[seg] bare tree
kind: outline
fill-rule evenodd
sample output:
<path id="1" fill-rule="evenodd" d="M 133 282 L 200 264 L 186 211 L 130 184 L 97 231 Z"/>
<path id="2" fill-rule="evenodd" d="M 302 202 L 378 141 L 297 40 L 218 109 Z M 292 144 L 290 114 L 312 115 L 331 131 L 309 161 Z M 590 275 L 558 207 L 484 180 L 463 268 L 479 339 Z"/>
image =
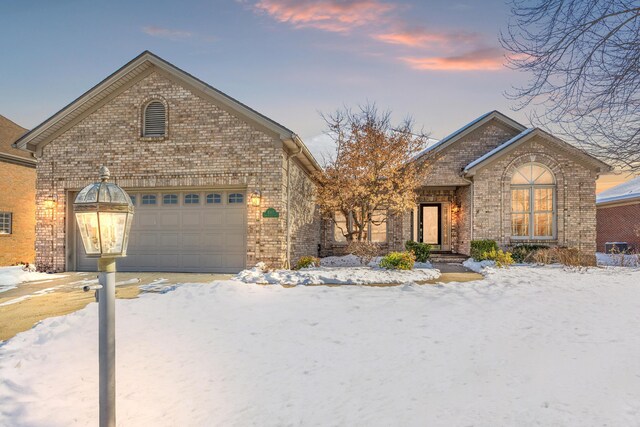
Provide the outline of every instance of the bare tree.
<path id="1" fill-rule="evenodd" d="M 512 0 L 512 17 L 507 30 L 501 34 L 501 42 L 508 52 L 508 63 L 512 68 L 529 73 L 532 77 L 524 87 L 516 88 L 507 96 L 520 101 L 516 108 L 533 107 L 532 122 L 538 125 L 549 127 L 569 140 L 573 140 L 593 154 L 614 165 L 640 172 L 640 3 L 636 0 Z"/>
<path id="2" fill-rule="evenodd" d="M 369 224 L 380 225 L 386 222 L 389 216 L 412 208 L 416 197 L 415 190 L 421 183 L 421 171 L 425 162 L 410 161 L 424 148 L 427 141 L 427 135 L 423 133 L 416 134 L 413 130 L 413 122 L 409 117 L 396 126 L 392 126 L 390 111 L 380 112 L 374 104 L 367 104 L 356 111 L 346 108 L 324 117 L 328 128 L 327 133 L 335 142 L 335 154 L 325 160 L 324 171 L 317 174 L 318 184 L 316 191 L 317 201 L 325 218 L 330 218 L 349 242 L 367 240 L 367 231 Z M 336 213 L 346 219 L 346 224 L 336 222 Z"/>

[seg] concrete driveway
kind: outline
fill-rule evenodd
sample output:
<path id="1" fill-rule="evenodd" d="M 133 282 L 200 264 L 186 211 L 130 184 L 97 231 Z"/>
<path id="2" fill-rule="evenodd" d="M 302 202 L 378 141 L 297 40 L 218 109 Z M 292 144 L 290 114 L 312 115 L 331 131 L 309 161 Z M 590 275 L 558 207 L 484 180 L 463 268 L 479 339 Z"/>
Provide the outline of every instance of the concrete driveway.
<path id="1" fill-rule="evenodd" d="M 49 278 L 20 284 L 17 288 L 0 293 L 0 341 L 6 340 L 18 333 L 29 329 L 39 322 L 46 318 L 68 314 L 84 308 L 88 304 L 94 302 L 94 292 L 84 292 L 82 288 L 86 285 L 97 284 L 97 273 L 75 272 L 65 272 L 67 273 L 51 274 Z M 162 293 L 170 290 L 173 286 L 186 283 L 205 283 L 232 278 L 232 274 L 180 273 L 140 272 L 139 273 L 121 272 L 116 275 L 116 298 L 123 299 L 137 298 L 140 293 Z"/>

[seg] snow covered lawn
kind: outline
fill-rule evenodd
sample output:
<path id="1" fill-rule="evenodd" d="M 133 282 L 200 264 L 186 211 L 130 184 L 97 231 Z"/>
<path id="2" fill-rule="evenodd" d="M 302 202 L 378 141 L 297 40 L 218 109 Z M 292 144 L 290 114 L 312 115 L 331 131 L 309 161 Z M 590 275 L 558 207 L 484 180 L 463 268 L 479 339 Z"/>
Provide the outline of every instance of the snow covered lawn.
<path id="1" fill-rule="evenodd" d="M 9 267 L 0 267 L 0 293 L 14 288 L 21 283 L 30 281 L 51 279 L 52 277 L 45 273 L 40 273 L 27 269 L 26 271 L 24 266 L 11 266 Z"/>
<path id="2" fill-rule="evenodd" d="M 619 268 L 595 269 L 580 272 L 554 267 L 516 267 L 493 272 L 481 281 L 435 286 L 404 285 L 395 287 L 323 286 L 285 288 L 229 281 L 183 286 L 165 294 L 147 294 L 136 300 L 117 300 L 118 378 L 118 426 L 232 425 L 466 426 L 525 425 L 638 425 L 640 421 L 640 270 Z M 81 311 L 62 317 L 49 319 L 0 346 L 0 426 L 80 426 L 97 424 L 97 306 L 93 303 Z"/>

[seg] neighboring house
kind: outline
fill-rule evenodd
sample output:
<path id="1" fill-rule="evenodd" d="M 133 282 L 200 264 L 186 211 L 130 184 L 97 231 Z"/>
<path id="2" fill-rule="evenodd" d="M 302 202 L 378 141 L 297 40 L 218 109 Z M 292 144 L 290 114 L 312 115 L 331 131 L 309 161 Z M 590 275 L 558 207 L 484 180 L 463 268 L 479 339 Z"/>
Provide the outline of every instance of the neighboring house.
<path id="1" fill-rule="evenodd" d="M 21 138 L 16 144 L 22 149 L 33 152 L 38 159 L 37 170 L 38 235 L 36 245 L 36 262 L 39 269 L 52 271 L 75 270 L 96 270 L 96 261 L 85 256 L 72 213 L 72 204 L 77 191 L 97 179 L 100 165 L 109 166 L 112 180 L 128 191 L 134 201 L 135 211 L 127 257 L 118 261 L 118 269 L 125 271 L 177 271 L 236 272 L 259 261 L 281 267 L 303 255 L 317 253 L 320 229 L 319 215 L 314 203 L 312 174 L 321 169 L 298 136 L 288 129 L 149 52 L 145 51 Z M 259 207 L 249 202 L 250 196 L 259 191 Z M 45 206 L 54 206 L 50 213 Z"/>
<path id="2" fill-rule="evenodd" d="M 35 259 L 35 201 L 36 161 L 30 153 L 12 147 L 13 142 L 26 132 L 25 129 L 0 115 L 0 266 L 13 265 L 19 263 L 33 263 Z"/>
<path id="3" fill-rule="evenodd" d="M 380 242 L 389 250 L 400 250 L 408 239 L 432 244 L 436 250 L 466 254 L 470 254 L 470 241 L 478 239 L 494 239 L 502 248 L 527 243 L 573 247 L 590 252 L 596 252 L 596 220 L 595 187 L 598 174 L 611 170 L 608 165 L 542 130 L 528 128 L 497 111 L 492 111 L 478 118 L 425 150 L 415 161 L 429 162 L 423 187 L 419 189 L 417 206 L 408 214 L 390 218 L 387 224 L 370 231 L 370 240 Z M 322 255 L 341 252 L 346 244 L 340 232 L 327 220 L 323 234 Z"/>
<path id="4" fill-rule="evenodd" d="M 640 250 L 640 176 L 597 194 L 597 250 L 605 253 L 605 246 L 607 242 L 620 243 L 627 243 L 630 250 Z"/>

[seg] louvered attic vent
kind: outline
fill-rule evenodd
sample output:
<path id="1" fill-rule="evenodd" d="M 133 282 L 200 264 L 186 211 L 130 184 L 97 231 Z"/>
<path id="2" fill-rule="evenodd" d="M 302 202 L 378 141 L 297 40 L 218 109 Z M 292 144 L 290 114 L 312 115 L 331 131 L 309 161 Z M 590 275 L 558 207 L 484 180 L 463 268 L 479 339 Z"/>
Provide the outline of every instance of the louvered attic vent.
<path id="1" fill-rule="evenodd" d="M 165 136 L 166 122 L 166 113 L 164 104 L 158 101 L 151 101 L 146 107 L 144 113 L 144 123 L 143 136 L 155 137 L 160 136 Z"/>

